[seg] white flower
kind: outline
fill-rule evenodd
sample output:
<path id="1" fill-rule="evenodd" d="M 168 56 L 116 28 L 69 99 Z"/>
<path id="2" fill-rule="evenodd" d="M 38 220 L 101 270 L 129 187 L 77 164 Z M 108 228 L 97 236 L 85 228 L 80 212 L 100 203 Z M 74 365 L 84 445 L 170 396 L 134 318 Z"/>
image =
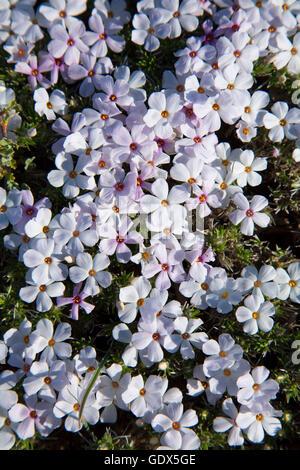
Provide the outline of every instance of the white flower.
<path id="1" fill-rule="evenodd" d="M 278 268 L 276 274 L 275 281 L 278 285 L 278 293 L 277 297 L 282 300 L 288 299 L 289 297 L 291 301 L 296 303 L 300 303 L 300 262 L 294 262 L 289 265 L 286 272 L 283 268 Z"/>
<path id="2" fill-rule="evenodd" d="M 237 394 L 237 399 L 241 404 L 248 405 L 250 404 L 258 398 L 263 398 L 267 401 L 275 398 L 279 390 L 279 386 L 277 382 L 272 379 L 268 379 L 270 372 L 268 369 L 263 366 L 258 366 L 253 369 L 251 374 L 246 374 L 238 378 L 237 383 L 239 390 Z"/>
<path id="3" fill-rule="evenodd" d="M 195 410 L 190 409 L 185 411 L 182 403 L 171 403 L 165 407 L 162 413 L 159 413 L 152 419 L 151 424 L 153 428 L 156 432 L 163 432 L 161 443 L 173 449 L 181 449 L 183 436 L 187 435 L 192 438 L 195 438 L 195 433 L 188 428 L 195 426 L 198 422 L 198 418 Z M 200 446 L 200 442 L 198 439 L 198 447 Z"/>
<path id="4" fill-rule="evenodd" d="M 251 295 L 247 297 L 244 301 L 244 306 L 239 307 L 236 312 L 236 317 L 239 322 L 244 323 L 243 327 L 243 331 L 251 335 L 255 334 L 260 330 L 264 332 L 270 331 L 272 329 L 274 322 L 270 317 L 275 314 L 275 308 L 271 302 L 264 302 L 260 296 Z"/>
<path id="5" fill-rule="evenodd" d="M 299 108 L 293 108 L 289 110 L 289 107 L 287 103 L 282 101 L 277 101 L 271 108 L 272 113 L 266 113 L 263 119 L 263 123 L 266 128 L 270 130 L 268 135 L 270 139 L 274 142 L 282 142 L 285 136 L 288 139 L 295 139 L 298 137 L 296 124 L 300 124 L 300 112 Z"/>
<path id="6" fill-rule="evenodd" d="M 233 164 L 233 172 L 237 178 L 237 183 L 240 187 L 244 187 L 248 184 L 251 186 L 257 186 L 261 184 L 262 178 L 256 171 L 261 171 L 267 168 L 267 158 L 255 158 L 254 152 L 250 150 L 246 150 L 241 153 L 239 157 L 240 161 Z"/>
<path id="7" fill-rule="evenodd" d="M 110 273 L 103 270 L 108 267 L 110 263 L 109 258 L 103 253 L 97 253 L 94 258 L 88 253 L 78 253 L 76 257 L 76 266 L 72 266 L 69 271 L 69 276 L 72 281 L 76 284 L 85 280 L 86 280 L 84 290 L 86 293 L 90 293 L 90 295 L 95 295 L 99 293 L 99 285 L 104 288 L 107 288 L 111 283 L 112 277 Z"/>
<path id="8" fill-rule="evenodd" d="M 43 88 L 37 88 L 34 93 L 33 98 L 35 102 L 35 111 L 41 116 L 45 115 L 48 120 L 52 120 L 56 119 L 56 113 L 62 115 L 66 114 L 68 107 L 65 99 L 65 95 L 63 91 L 57 89 L 53 91 L 49 98 L 48 92 Z"/>
<path id="9" fill-rule="evenodd" d="M 244 442 L 244 438 L 241 431 L 240 427 L 236 424 L 236 419 L 238 415 L 238 411 L 235 406 L 231 398 L 227 398 L 229 399 L 224 400 L 222 404 L 222 411 L 229 417 L 216 417 L 213 422 L 213 428 L 215 432 L 225 432 L 230 430 L 227 441 L 230 446 L 241 446 Z"/>
<path id="10" fill-rule="evenodd" d="M 281 424 L 278 418 L 282 415 L 282 412 L 274 409 L 269 403 L 264 400 L 256 400 L 250 408 L 245 405 L 242 406 L 236 419 L 237 425 L 246 432 L 248 438 L 251 442 L 258 443 L 262 442 L 264 438 L 265 432 L 272 436 L 276 435 L 281 429 Z"/>

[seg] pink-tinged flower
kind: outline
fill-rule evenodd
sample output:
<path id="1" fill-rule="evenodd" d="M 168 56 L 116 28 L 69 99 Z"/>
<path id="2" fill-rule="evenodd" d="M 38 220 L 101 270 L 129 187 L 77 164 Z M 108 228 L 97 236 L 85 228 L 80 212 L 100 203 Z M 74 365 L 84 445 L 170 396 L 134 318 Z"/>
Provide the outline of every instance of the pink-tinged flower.
<path id="1" fill-rule="evenodd" d="M 21 204 L 22 212 L 22 217 L 18 223 L 14 224 L 14 229 L 20 232 L 24 230 L 27 223 L 38 215 L 39 210 L 43 208 L 50 208 L 51 204 L 50 200 L 46 197 L 45 197 L 34 203 L 34 199 L 31 191 L 27 190 L 21 190 L 22 200 Z"/>
<path id="2" fill-rule="evenodd" d="M 65 81 L 68 81 L 67 74 L 68 67 L 65 63 L 63 57 L 56 58 L 51 54 L 44 51 L 39 52 L 39 59 L 40 61 L 39 68 L 41 72 L 50 72 L 50 79 L 51 85 L 56 84 L 58 81 L 60 72 Z"/>
<path id="3" fill-rule="evenodd" d="M 181 282 L 186 278 L 186 274 L 182 265 L 182 262 L 184 258 L 184 251 L 175 249 L 167 250 L 165 245 L 159 243 L 155 249 L 155 255 L 157 260 L 150 263 L 144 266 L 143 271 L 143 275 L 147 278 L 151 278 L 159 273 L 155 281 L 155 287 L 160 290 L 170 289 L 171 284 L 171 280 L 174 282 Z"/>
<path id="4" fill-rule="evenodd" d="M 91 295 L 83 291 L 80 294 L 80 290 L 83 283 L 78 283 L 74 288 L 72 297 L 61 297 L 57 298 L 57 306 L 62 306 L 72 304 L 70 312 L 70 318 L 74 320 L 78 320 L 79 316 L 79 306 L 83 308 L 87 314 L 91 313 L 95 306 L 83 300 L 87 297 Z"/>
<path id="5" fill-rule="evenodd" d="M 227 398 L 229 399 L 224 400 L 222 404 L 222 411 L 228 416 L 224 417 L 216 417 L 213 422 L 213 428 L 215 432 L 225 432 L 230 430 L 228 436 L 227 441 L 230 446 L 241 446 L 244 442 L 244 438 L 242 432 L 240 428 L 236 422 L 236 418 L 238 415 L 238 411 L 234 404 L 232 398 Z"/>
<path id="6" fill-rule="evenodd" d="M 42 87 L 47 88 L 51 87 L 51 82 L 42 75 L 40 68 L 38 64 L 37 56 L 30 56 L 28 63 L 22 62 L 17 62 L 15 66 L 15 71 L 24 74 L 28 76 L 28 81 L 32 89 L 35 89 L 39 83 Z"/>
<path id="7" fill-rule="evenodd" d="M 110 256 L 116 253 L 117 260 L 121 263 L 126 263 L 130 260 L 132 253 L 127 244 L 138 244 L 142 242 L 142 235 L 132 229 L 134 223 L 125 214 L 118 219 L 117 216 L 113 218 L 99 229 L 99 232 L 101 239 L 99 247 L 102 252 Z"/>
<path id="8" fill-rule="evenodd" d="M 204 251 L 204 240 L 202 240 L 197 242 L 192 246 L 190 251 L 187 251 L 185 256 L 187 261 L 191 264 L 189 271 L 189 275 L 195 280 L 202 277 L 205 278 L 209 269 L 211 268 L 210 262 L 215 260 L 215 256 L 210 246 Z"/>
<path id="9" fill-rule="evenodd" d="M 89 52 L 89 47 L 84 43 L 82 39 L 85 32 L 85 24 L 81 21 L 77 20 L 68 24 L 68 29 L 59 24 L 55 24 L 50 30 L 50 35 L 52 39 L 48 44 L 48 50 L 54 58 L 59 58 L 63 57 L 65 64 L 69 65 L 74 64 L 78 64 L 80 59 L 80 52 L 87 53 Z"/>
<path id="10" fill-rule="evenodd" d="M 243 194 L 240 193 L 235 195 L 234 202 L 239 208 L 230 214 L 229 218 L 234 225 L 237 225 L 242 222 L 241 227 L 241 232 L 246 235 L 249 236 L 253 235 L 254 229 L 254 223 L 260 227 L 265 227 L 269 224 L 270 220 L 269 216 L 265 214 L 260 212 L 263 209 L 268 205 L 268 200 L 264 196 L 256 195 L 253 198 L 250 205 L 247 199 Z"/>
<path id="11" fill-rule="evenodd" d="M 90 51 L 94 56 L 99 57 L 105 57 L 108 52 L 108 48 L 117 53 L 121 52 L 125 46 L 125 41 L 122 37 L 117 34 L 122 30 L 122 25 L 105 19 L 101 15 L 97 13 L 93 13 L 89 19 L 89 26 L 91 30 L 86 32 L 82 38 L 85 43 L 90 46 Z"/>

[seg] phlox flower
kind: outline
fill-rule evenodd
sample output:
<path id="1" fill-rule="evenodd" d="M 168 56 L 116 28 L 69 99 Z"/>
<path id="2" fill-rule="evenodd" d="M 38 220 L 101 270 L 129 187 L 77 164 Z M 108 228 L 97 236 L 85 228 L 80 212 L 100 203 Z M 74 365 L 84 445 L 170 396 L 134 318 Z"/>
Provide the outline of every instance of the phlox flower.
<path id="1" fill-rule="evenodd" d="M 53 304 L 51 298 L 54 297 L 58 297 L 62 295 L 65 289 L 64 283 L 60 282 L 54 282 L 53 280 L 49 280 L 45 283 L 33 281 L 30 276 L 27 275 L 27 279 L 26 280 L 29 285 L 24 287 L 20 289 L 19 294 L 20 297 L 24 302 L 29 303 L 36 301 L 36 307 L 37 311 L 41 312 L 45 312 L 50 310 Z"/>
<path id="2" fill-rule="evenodd" d="M 192 0 L 184 0 L 180 3 L 179 0 L 161 0 L 161 5 L 163 9 L 169 12 L 170 18 L 168 24 L 170 27 L 169 38 L 176 38 L 180 36 L 182 32 L 182 28 L 189 32 L 194 31 L 197 27 L 199 22 L 196 16 L 196 3 Z"/>
<path id="3" fill-rule="evenodd" d="M 83 420 L 92 425 L 96 424 L 99 420 L 99 409 L 94 392 L 93 391 L 89 393 L 82 411 L 82 419 L 79 419 L 79 413 L 83 398 L 85 394 L 88 384 L 84 379 L 80 381 L 80 380 L 77 376 L 73 376 L 72 381 L 61 390 L 59 394 L 58 399 L 54 405 L 53 410 L 54 417 L 61 418 L 66 417 L 64 424 L 66 430 L 72 432 L 77 432 L 83 427 Z"/>
<path id="4" fill-rule="evenodd" d="M 282 428 L 279 418 L 282 414 L 282 412 L 273 408 L 270 404 L 264 400 L 255 400 L 251 406 L 242 405 L 236 420 L 238 426 L 243 430 L 244 430 L 248 438 L 251 442 L 258 443 L 262 442 L 266 433 L 272 436 L 276 435 Z"/>
<path id="5" fill-rule="evenodd" d="M 278 293 L 278 287 L 276 277 L 277 272 L 275 268 L 270 265 L 264 265 L 258 270 L 254 265 L 250 265 L 243 268 L 242 273 L 241 272 L 242 277 L 237 279 L 238 289 L 244 294 L 250 294 L 260 297 L 263 301 L 265 295 L 271 299 L 277 297 Z"/>
<path id="6" fill-rule="evenodd" d="M 46 237 L 50 235 L 49 233 L 51 230 L 51 223 L 52 213 L 50 209 L 46 207 L 41 207 L 33 217 L 25 223 L 24 230 L 25 234 L 30 238 L 39 237 L 41 236 Z"/>
<path id="7" fill-rule="evenodd" d="M 121 52 L 125 46 L 125 41 L 122 37 L 117 34 L 122 30 L 122 25 L 118 24 L 117 22 L 108 20 L 96 12 L 95 12 L 90 16 L 88 24 L 91 31 L 86 32 L 83 37 L 83 41 L 89 46 L 91 46 L 90 49 L 91 54 L 97 57 L 105 57 L 108 52 L 108 48 L 117 53 Z"/>
<path id="8" fill-rule="evenodd" d="M 233 310 L 233 305 L 237 305 L 241 300 L 241 295 L 237 288 L 236 281 L 232 278 L 216 278 L 211 281 L 210 286 L 210 292 L 206 296 L 206 301 L 209 306 L 213 308 L 216 308 L 218 312 L 224 314 L 228 313 Z"/>
<path id="9" fill-rule="evenodd" d="M 103 102 L 112 104 L 115 111 L 119 111 L 118 106 L 127 108 L 129 106 L 133 103 L 133 97 L 129 95 L 129 85 L 126 81 L 122 79 L 118 79 L 114 80 L 110 75 L 104 75 L 101 81 L 101 88 L 102 92 L 96 95 L 95 99 L 99 97 Z M 107 120 L 105 118 L 105 123 Z"/>
<path id="10" fill-rule="evenodd" d="M 278 285 L 278 292 L 277 297 L 282 300 L 288 299 L 289 297 L 291 301 L 296 303 L 300 303 L 300 262 L 295 262 L 288 265 L 287 271 L 282 268 L 278 268 L 276 272 L 276 276 L 274 280 Z"/>
<path id="11" fill-rule="evenodd" d="M 43 424 L 48 414 L 52 413 L 52 403 L 45 401 L 40 402 L 36 395 L 24 395 L 25 404 L 17 403 L 11 407 L 8 413 L 9 419 L 14 423 L 18 423 L 16 429 L 16 433 L 20 439 L 24 440 L 33 437 L 36 430 L 43 436 L 46 437 L 52 432 L 54 428 L 60 426 L 60 421 L 58 420 L 52 419 L 51 428 Z"/>
<path id="12" fill-rule="evenodd" d="M 234 202 L 238 207 L 238 209 L 232 212 L 229 216 L 229 218 L 234 225 L 239 225 L 242 221 L 241 228 L 241 232 L 245 235 L 249 236 L 253 235 L 254 229 L 254 223 L 260 227 L 265 227 L 269 224 L 270 220 L 269 216 L 265 214 L 260 212 L 263 209 L 268 205 L 268 200 L 264 196 L 256 195 L 253 198 L 250 204 L 247 199 L 242 193 L 234 195 Z"/>
<path id="13" fill-rule="evenodd" d="M 145 266 L 143 270 L 143 274 L 146 278 L 150 278 L 159 273 L 155 281 L 155 287 L 160 290 L 170 289 L 171 284 L 171 280 L 174 282 L 182 282 L 185 278 L 185 272 L 182 265 L 182 262 L 184 258 L 184 251 L 175 249 L 167 250 L 166 246 L 162 244 L 158 244 L 155 249 L 155 256 L 157 260 L 150 263 Z"/>
<path id="14" fill-rule="evenodd" d="M 10 450 L 14 445 L 16 440 L 16 436 L 15 432 L 17 427 L 17 423 L 12 423 L 11 421 L 8 417 L 8 413 L 9 409 L 5 409 L 7 408 L 2 406 L 0 408 L 0 450 Z"/>
<path id="15" fill-rule="evenodd" d="M 275 314 L 275 308 L 271 302 L 265 302 L 260 297 L 256 296 L 252 295 L 247 297 L 244 301 L 244 306 L 239 307 L 236 312 L 236 317 L 239 322 L 244 323 L 243 327 L 243 331 L 251 335 L 255 334 L 260 330 L 266 332 L 271 330 L 273 326 L 274 320 L 270 317 Z"/>
<path id="16" fill-rule="evenodd" d="M 67 113 L 68 106 L 65 100 L 65 95 L 63 91 L 59 90 L 54 90 L 49 97 L 47 91 L 43 88 L 37 88 L 34 93 L 33 98 L 35 102 L 35 111 L 41 116 L 45 115 L 48 120 L 53 120 L 57 117 L 55 113 L 63 115 Z"/>
<path id="17" fill-rule="evenodd" d="M 46 361 L 49 363 L 58 359 L 64 360 L 70 357 L 72 352 L 72 348 L 70 344 L 65 342 L 66 340 L 70 339 L 71 335 L 71 326 L 67 323 L 63 322 L 59 323 L 55 330 L 52 322 L 46 318 L 38 321 L 35 332 L 39 338 L 39 345 L 41 353 L 40 359 Z"/>
<path id="18" fill-rule="evenodd" d="M 148 127 L 153 128 L 155 132 L 159 134 L 161 130 L 161 128 L 165 128 L 165 132 L 170 137 L 173 131 L 173 127 L 178 125 L 183 124 L 183 116 L 178 112 L 181 108 L 181 102 L 179 94 L 167 94 L 163 92 L 153 92 L 150 96 L 148 100 L 149 109 L 143 118 L 144 121 Z"/>
<path id="19" fill-rule="evenodd" d="M 30 369 L 29 374 L 23 381 L 23 385 L 25 392 L 28 396 L 38 393 L 41 398 L 44 391 L 47 396 L 47 393 L 53 394 L 54 390 L 57 391 L 61 390 L 68 382 L 66 372 L 66 364 L 62 361 L 53 361 L 50 366 L 46 361 L 39 360 L 32 363 Z"/>
<path id="20" fill-rule="evenodd" d="M 22 216 L 22 208 L 20 207 L 22 199 L 22 195 L 21 191 L 15 190 L 10 190 L 7 194 L 6 189 L 0 188 L 0 230 L 6 228 L 9 224 L 9 223 L 13 225 L 17 224 L 20 220 Z"/>
<path id="21" fill-rule="evenodd" d="M 138 324 L 138 332 L 133 334 L 131 340 L 134 347 L 138 350 L 142 350 L 143 352 L 151 363 L 156 363 L 161 361 L 164 356 L 163 349 L 166 337 L 168 337 L 173 330 L 173 326 L 172 323 L 162 320 L 154 313 L 146 312 Z"/>
<path id="22" fill-rule="evenodd" d="M 173 222 L 179 234 L 182 233 L 182 229 L 186 214 L 186 210 L 182 203 L 188 199 L 189 192 L 184 186 L 173 186 L 169 192 L 168 184 L 163 178 L 158 178 L 151 186 L 152 195 L 144 195 L 140 201 L 141 212 L 143 213 L 150 214 L 147 219 L 150 230 L 152 226 L 156 232 L 162 229 L 167 220 Z"/>
<path id="23" fill-rule="evenodd" d="M 146 412 L 158 410 L 162 407 L 163 402 L 162 398 L 168 386 L 168 380 L 159 376 L 150 375 L 145 382 L 141 375 L 133 376 L 127 388 L 128 389 L 123 392 L 121 396 L 125 404 L 130 405 L 131 412 L 137 417 L 143 417 Z"/>
<path id="24" fill-rule="evenodd" d="M 50 88 L 51 82 L 42 75 L 42 71 L 43 72 L 38 64 L 38 60 L 36 56 L 30 55 L 29 58 L 28 63 L 24 62 L 17 62 L 15 66 L 15 71 L 24 74 L 28 76 L 28 81 L 32 89 L 36 89 L 38 84 L 45 88 Z"/>
<path id="25" fill-rule="evenodd" d="M 208 340 L 207 334 L 203 332 L 195 332 L 203 323 L 201 319 L 189 319 L 183 316 L 179 316 L 173 321 L 174 330 L 179 333 L 174 333 L 166 337 L 163 344 L 166 349 L 174 352 L 179 349 L 183 359 L 195 359 L 195 354 L 194 350 L 192 346 L 196 347 L 197 349 L 201 349 L 203 344 Z"/>
<path id="26" fill-rule="evenodd" d="M 108 18 L 115 22 L 117 22 L 123 25 L 130 21 L 130 13 L 126 9 L 126 4 L 125 0 L 95 0 L 95 8 L 102 13 Z"/>
<path id="27" fill-rule="evenodd" d="M 78 215 L 77 220 L 72 213 L 62 213 L 58 218 L 57 223 L 58 221 L 57 227 L 54 231 L 53 238 L 59 250 L 60 247 L 65 253 L 72 255 L 70 256 L 75 256 L 79 253 L 84 251 L 84 246 L 94 246 L 97 242 L 99 237 L 97 232 L 91 228 L 92 224 L 91 218 L 89 214 L 82 213 Z"/>
<path id="28" fill-rule="evenodd" d="M 90 346 L 86 346 L 79 351 L 79 354 L 76 354 L 73 358 L 76 373 L 81 379 L 84 375 L 94 373 L 98 367 L 99 363 L 96 359 L 96 349 Z"/>
<path id="29" fill-rule="evenodd" d="M 238 415 L 238 411 L 233 402 L 232 398 L 228 398 L 222 402 L 222 411 L 228 416 L 224 417 L 216 417 L 213 422 L 213 428 L 215 432 L 225 432 L 230 430 L 228 436 L 227 441 L 230 446 L 241 446 L 244 442 L 244 438 L 242 432 L 240 428 L 236 423 L 236 419 Z"/>
<path id="30" fill-rule="evenodd" d="M 59 258 L 54 253 L 55 247 L 55 243 L 53 239 L 42 238 L 35 240 L 33 245 L 23 254 L 23 261 L 25 265 L 31 269 L 31 277 L 33 281 L 41 284 L 45 284 L 49 281 L 62 281 L 66 279 L 67 275 L 67 269 L 65 265 L 61 263 Z"/>
<path id="31" fill-rule="evenodd" d="M 86 0 L 49 0 L 49 2 L 41 4 L 38 8 L 37 15 L 40 25 L 46 28 L 49 28 L 55 24 L 59 23 L 63 25 L 68 24 L 70 20 L 79 15 L 83 13 L 86 9 Z"/>
<path id="32" fill-rule="evenodd" d="M 131 380 L 131 375 L 128 373 L 122 375 L 122 366 L 115 363 L 103 371 L 104 373 L 101 377 L 99 385 L 97 388 L 96 397 L 97 400 L 101 405 L 103 402 L 105 407 L 101 414 L 100 421 L 107 423 L 115 423 L 117 420 L 117 408 L 127 410 L 129 406 L 122 400 L 122 395 L 127 389 Z"/>
<path id="33" fill-rule="evenodd" d="M 282 142 L 285 136 L 288 139 L 294 139 L 298 138 L 297 129 L 300 123 L 300 112 L 299 108 L 294 108 L 290 109 L 287 103 L 282 101 L 278 101 L 272 105 L 271 109 L 272 113 L 269 112 L 264 115 L 263 119 L 263 123 L 266 128 L 270 130 L 268 136 L 273 142 Z"/>
<path id="34" fill-rule="evenodd" d="M 110 273 L 103 270 L 108 267 L 110 263 L 109 258 L 103 253 L 97 253 L 94 258 L 88 253 L 78 253 L 76 257 L 76 265 L 71 267 L 69 270 L 69 276 L 72 282 L 76 284 L 85 280 L 84 291 L 92 296 L 98 294 L 100 290 L 99 285 L 103 288 L 107 288 L 111 283 L 112 278 Z"/>
<path id="35" fill-rule="evenodd" d="M 275 398 L 279 390 L 279 386 L 277 382 L 272 379 L 268 379 L 270 372 L 266 367 L 262 366 L 258 366 L 253 369 L 251 373 L 247 374 L 238 378 L 237 383 L 239 390 L 237 394 L 237 398 L 238 402 L 245 405 L 249 405 L 259 398 L 262 398 L 268 401 Z"/>
<path id="36" fill-rule="evenodd" d="M 180 449 L 182 445 L 182 441 L 184 437 L 188 439 L 195 440 L 195 433 L 189 428 L 195 426 L 198 422 L 198 418 L 195 410 L 191 409 L 185 411 L 182 403 L 171 403 L 163 408 L 162 412 L 157 413 L 151 421 L 151 425 L 155 431 L 164 433 L 161 439 L 161 444 L 165 445 L 173 449 Z M 196 439 L 195 448 L 200 448 L 200 441 Z"/>
<path id="37" fill-rule="evenodd" d="M 73 297 L 63 297 L 61 296 L 57 298 L 57 306 L 62 306 L 72 304 L 70 312 L 70 318 L 74 320 L 78 320 L 79 316 L 79 307 L 83 308 L 87 314 L 91 313 L 95 306 L 83 300 L 91 294 L 82 291 L 81 293 L 80 291 L 82 284 L 81 282 L 74 287 L 73 292 Z"/>
<path id="38" fill-rule="evenodd" d="M 117 260 L 121 263 L 127 263 L 133 254 L 127 244 L 138 244 L 142 242 L 142 235 L 133 229 L 133 221 L 125 215 L 122 216 L 113 218 L 99 229 L 99 232 L 101 240 L 99 246 L 100 250 L 107 255 L 110 256 L 116 253 Z"/>
<path id="39" fill-rule="evenodd" d="M 131 40 L 135 43 L 139 45 L 144 45 L 145 50 L 152 52 L 158 49 L 160 45 L 159 39 L 165 39 L 170 33 L 171 27 L 167 24 L 166 24 L 169 18 L 169 14 L 166 10 L 154 8 L 147 13 L 148 14 L 142 13 L 135 14 L 132 21 L 133 29 L 131 35 Z"/>
<path id="40" fill-rule="evenodd" d="M 83 22 L 79 20 L 68 22 L 67 30 L 62 24 L 54 24 L 49 31 L 49 33 L 52 39 L 48 44 L 48 50 L 55 58 L 59 58 L 63 57 L 64 62 L 68 65 L 79 63 L 80 53 L 88 53 L 90 48 L 82 41 L 85 33 L 85 26 Z"/>
<path id="41" fill-rule="evenodd" d="M 81 54 L 80 59 L 81 64 L 73 64 L 68 67 L 67 73 L 71 80 L 81 80 L 79 90 L 79 94 L 84 97 L 91 96 L 94 92 L 96 87 L 97 90 L 101 89 L 103 74 L 108 73 L 112 71 L 112 64 L 110 59 L 106 57 L 97 60 L 96 56 L 89 54 Z"/>
<path id="42" fill-rule="evenodd" d="M 36 202 L 34 202 L 34 198 L 32 193 L 28 190 L 21 190 L 22 200 L 21 206 L 22 210 L 22 217 L 18 223 L 14 224 L 14 230 L 19 231 L 19 232 L 24 231 L 26 224 L 35 217 L 37 216 L 39 210 L 43 208 L 50 208 L 51 204 L 50 200 L 46 197 L 43 198 Z"/>
<path id="43" fill-rule="evenodd" d="M 197 73 L 201 71 L 205 72 L 208 68 L 205 62 L 207 61 L 214 60 L 216 52 L 214 47 L 208 44 L 203 46 L 200 38 L 193 36 L 187 39 L 185 48 L 175 52 L 174 55 L 179 58 L 175 63 L 176 73 L 180 74 L 189 73 L 187 72 Z"/>
<path id="44" fill-rule="evenodd" d="M 251 186 L 257 186 L 261 184 L 262 178 L 257 171 L 264 171 L 267 167 L 267 158 L 255 158 L 254 152 L 250 150 L 246 150 L 240 153 L 239 162 L 234 162 L 233 168 L 233 172 L 237 178 L 237 183 L 240 187 L 244 187 L 248 184 Z"/>
<path id="45" fill-rule="evenodd" d="M 61 152 L 56 155 L 55 164 L 58 169 L 56 170 L 51 170 L 48 175 L 47 178 L 51 185 L 55 187 L 62 187 L 62 192 L 65 197 L 70 199 L 78 196 L 80 189 L 90 190 L 94 188 L 95 184 L 94 178 L 90 176 L 82 175 L 84 162 L 79 160 L 74 167 L 73 160 L 70 154 L 63 152 Z"/>
<path id="46" fill-rule="evenodd" d="M 196 365 L 193 370 L 193 379 L 188 379 L 186 384 L 187 390 L 187 395 L 192 396 L 198 396 L 205 391 L 206 396 L 208 403 L 214 406 L 219 398 L 223 395 L 219 394 L 213 394 L 210 390 L 209 384 L 209 380 L 206 376 L 203 371 L 203 365 Z"/>
<path id="47" fill-rule="evenodd" d="M 30 321 L 25 317 L 21 323 L 18 328 L 11 328 L 6 331 L 3 336 L 4 342 L 10 353 L 25 355 L 34 359 L 36 355 L 39 351 L 39 334 L 32 330 L 32 325 Z"/>
<path id="48" fill-rule="evenodd" d="M 296 33 L 292 41 L 285 35 L 281 31 L 276 37 L 275 41 L 277 46 L 279 50 L 275 55 L 273 59 L 273 63 L 277 69 L 281 69 L 286 66 L 289 73 L 295 75 L 300 73 L 300 59 L 299 52 L 300 38 L 300 34 Z"/>
<path id="49" fill-rule="evenodd" d="M 121 321 L 125 323 L 130 323 L 135 320 L 137 313 L 145 304 L 145 300 L 148 296 L 151 289 L 151 284 L 145 277 L 141 276 L 141 277 L 135 279 L 131 285 L 124 287 L 120 289 L 119 298 L 120 301 L 118 311 L 118 315 Z"/>

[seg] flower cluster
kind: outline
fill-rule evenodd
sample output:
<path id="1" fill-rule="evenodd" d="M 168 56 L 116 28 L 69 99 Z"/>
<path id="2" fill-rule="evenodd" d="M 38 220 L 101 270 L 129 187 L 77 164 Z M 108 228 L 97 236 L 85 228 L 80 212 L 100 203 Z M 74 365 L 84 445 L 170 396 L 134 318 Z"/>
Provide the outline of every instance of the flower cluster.
<path id="1" fill-rule="evenodd" d="M 29 304 L 35 302 L 37 312 L 48 312 L 52 307 L 68 305 L 71 320 L 80 320 L 81 307 L 88 315 L 94 310 L 93 298 L 112 284 L 113 276 L 108 269 L 113 259 L 122 265 L 133 262 L 141 271 L 131 284 L 120 289 L 117 310 L 120 323 L 113 328 L 112 339 L 125 344 L 122 359 L 125 366 L 134 368 L 141 361 L 147 368 L 163 361 L 165 355 L 178 353 L 183 360 L 195 360 L 197 350 L 207 357 L 194 367 L 193 377 L 187 380 L 188 395 L 197 396 L 205 391 L 209 403 L 214 405 L 227 393 L 222 409 L 229 418 L 219 417 L 213 422 L 216 433 L 229 430 L 228 445 L 243 445 L 243 431 L 251 442 L 262 442 L 265 433 L 275 435 L 280 429 L 279 412 L 268 403 L 277 396 L 278 386 L 264 366 L 252 367 L 243 357 L 243 350 L 229 334 L 221 334 L 217 341 L 208 337 L 202 320 L 189 315 L 172 293 L 174 287 L 199 310 L 213 309 L 221 316 L 233 311 L 244 332 L 251 335 L 272 330 L 276 311 L 272 299 L 300 301 L 300 262 L 293 262 L 285 269 L 266 265 L 245 267 L 238 278 L 229 277 L 224 268 L 214 266 L 215 256 L 204 235 L 204 224 L 216 209 L 233 209 L 227 218 L 246 236 L 252 236 L 256 226 L 266 228 L 271 220 L 265 209 L 268 205 L 267 197 L 257 194 L 248 200 L 246 191 L 261 184 L 269 160 L 245 148 L 232 148 L 228 142 L 220 142 L 217 133 L 223 125 L 235 126 L 237 138 L 244 144 L 249 143 L 261 127 L 267 129 L 270 141 L 295 140 L 300 145 L 300 109 L 281 101 L 271 103 L 267 92 L 253 89 L 253 68 L 257 58 L 269 55 L 278 69 L 286 66 L 291 75 L 300 72 L 297 47 L 297 5 L 266 1 L 219 2 L 188 0 L 139 1 L 132 22 L 132 41 L 151 52 L 160 47 L 160 39 L 180 37 L 182 30 L 194 32 L 204 12 L 212 18 L 203 22 L 204 35 L 189 36 L 184 48 L 175 52 L 175 68 L 164 72 L 161 91 L 145 92 L 146 75 L 140 70 L 133 71 L 126 65 L 114 67 L 108 52 L 121 53 L 126 42 L 120 34 L 124 25 L 131 20 L 125 2 L 96 0 L 86 25 L 78 18 L 87 8 L 86 1 L 50 0 L 34 9 L 34 1 L 21 0 L 0 10 L 0 39 L 16 72 L 28 75 L 37 114 L 53 121 L 52 129 L 60 136 L 52 146 L 55 167 L 48 173 L 48 183 L 61 190 L 68 203 L 57 215 L 52 213 L 50 200 L 46 197 L 36 202 L 30 190 L 0 190 L 0 229 L 13 228 L 4 238 L 5 247 L 18 252 L 18 260 L 27 267 L 26 285 L 20 289 L 20 299 Z M 190 428 L 199 423 L 195 410 L 184 410 L 182 391 L 168 387 L 168 380 L 160 375 L 122 375 L 122 365 L 114 363 L 108 368 L 103 367 L 87 398 L 86 393 L 93 373 L 99 366 L 94 348 L 86 347 L 72 358 L 69 324 L 61 323 L 55 328 L 49 320 L 40 320 L 33 332 L 26 318 L 18 330 L 8 330 L 0 344 L 0 359 L 16 369 L 1 373 L 1 415 L 0 446 L 7 449 L 14 445 L 16 433 L 21 440 L 33 437 L 35 430 L 46 437 L 63 422 L 67 431 L 78 432 L 84 419 L 90 424 L 117 421 L 117 408 L 128 410 L 162 434 L 160 449 L 196 449 L 200 447 L 199 437 Z M 69 109 L 65 94 L 57 88 L 50 94 L 46 91 L 60 79 L 71 85 L 79 81 L 79 95 L 90 98 L 90 106 L 75 113 L 70 123 L 62 118 Z M 34 55 L 35 43 L 43 38 L 46 30 L 50 37 L 47 48 Z M 14 387 L 22 381 L 25 403 L 19 403 Z M 12 91 L 4 89 L 3 109 L 14 96 Z M 242 406 L 238 411 L 231 396 Z M 65 290 L 71 287 L 72 294 L 65 297 Z"/>

